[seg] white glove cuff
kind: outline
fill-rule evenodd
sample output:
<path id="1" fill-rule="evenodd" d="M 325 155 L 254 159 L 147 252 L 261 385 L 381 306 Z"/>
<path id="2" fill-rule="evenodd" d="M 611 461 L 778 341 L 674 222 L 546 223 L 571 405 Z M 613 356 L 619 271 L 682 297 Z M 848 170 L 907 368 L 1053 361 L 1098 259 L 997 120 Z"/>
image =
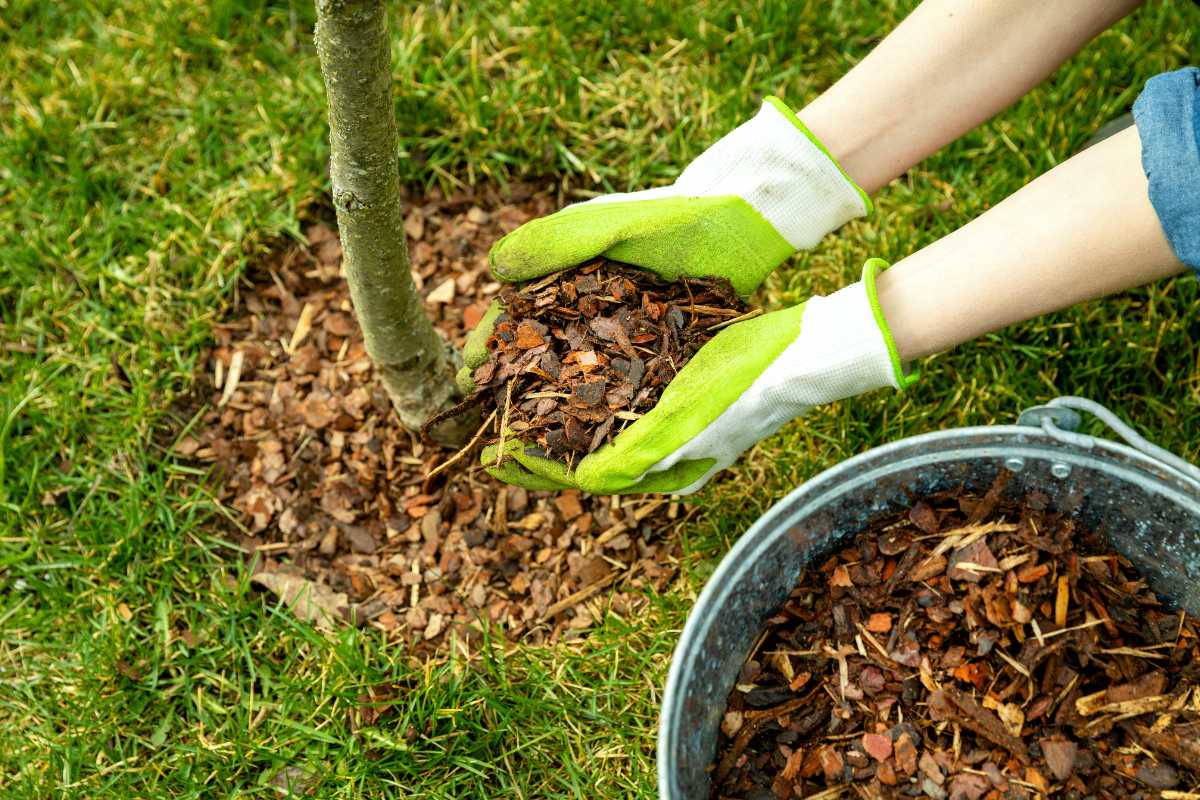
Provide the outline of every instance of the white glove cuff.
<path id="1" fill-rule="evenodd" d="M 866 215 L 871 208 L 866 193 L 854 184 L 782 101 L 770 96 L 756 115 L 711 146 L 686 168 L 673 186 L 671 194 L 689 196 L 737 195 L 753 207 L 797 250 L 811 249 L 827 234 L 852 219 Z"/>
<path id="2" fill-rule="evenodd" d="M 775 97 L 767 97 L 758 113 L 708 148 L 684 169 L 674 184 L 635 192 L 607 194 L 590 200 L 585 205 L 680 197 L 737 196 L 749 204 L 796 250 L 812 249 L 824 236 L 852 219 L 866 215 L 872 209 L 869 198 L 844 172 L 784 103 Z"/>
<path id="3" fill-rule="evenodd" d="M 779 402 L 796 406 L 807 407 L 850 397 L 884 386 L 900 387 L 887 342 L 874 315 L 865 285 L 861 280 L 826 297 L 813 297 L 808 301 L 803 315 L 800 334 L 764 373 L 763 378 L 773 370 L 778 370 L 777 389 Z"/>

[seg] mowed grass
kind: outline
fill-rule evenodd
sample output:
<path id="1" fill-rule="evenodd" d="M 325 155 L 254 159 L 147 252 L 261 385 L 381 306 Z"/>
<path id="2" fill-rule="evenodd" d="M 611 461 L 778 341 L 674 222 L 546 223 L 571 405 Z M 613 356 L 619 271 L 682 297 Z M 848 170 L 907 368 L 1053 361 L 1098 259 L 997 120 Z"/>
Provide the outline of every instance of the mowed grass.
<path id="1" fill-rule="evenodd" d="M 1068 392 L 1106 401 L 1163 445 L 1195 460 L 1200 454 L 1197 287 L 1190 276 L 1015 327 L 925 363 L 923 383 L 903 395 L 880 393 L 821 409 L 756 448 L 725 479 L 697 497 L 704 509 L 683 532 L 686 556 L 681 581 L 632 620 L 609 619 L 581 646 L 533 649 L 496 643 L 474 664 L 415 665 L 372 633 L 346 632 L 332 641 L 300 625 L 249 591 L 246 570 L 222 554 L 216 505 L 200 474 L 168 456 L 166 409 L 187 388 L 211 321 L 233 302 L 239 273 L 276 237 L 295 234 L 298 211 L 326 188 L 324 102 L 307 3 L 218 0 L 210 3 L 0 0 L 0 729 L 0 793 L 12 797 L 269 797 L 289 778 L 320 796 L 437 798 L 652 797 L 655 715 L 669 656 L 690 604 L 715 561 L 759 512 L 806 477 L 870 446 L 922 431 L 1011 420 L 1022 407 Z M 661 183 L 774 91 L 799 107 L 860 58 L 912 5 L 892 2 L 618 2 L 587 4 L 522 1 L 408 4 L 392 20 L 404 180 L 453 188 L 535 175 L 557 179 L 565 198 Z M 1155 2 L 1100 38 L 1017 106 L 915 169 L 877 197 L 878 211 L 782 269 L 766 288 L 771 302 L 791 302 L 851 280 L 869 254 L 895 260 L 960 225 L 1078 149 L 1096 127 L 1125 110 L 1150 75 L 1195 61 L 1198 11 L 1184 2 Z M 380 685 L 394 687 L 393 713 L 367 726 L 353 724 Z"/>

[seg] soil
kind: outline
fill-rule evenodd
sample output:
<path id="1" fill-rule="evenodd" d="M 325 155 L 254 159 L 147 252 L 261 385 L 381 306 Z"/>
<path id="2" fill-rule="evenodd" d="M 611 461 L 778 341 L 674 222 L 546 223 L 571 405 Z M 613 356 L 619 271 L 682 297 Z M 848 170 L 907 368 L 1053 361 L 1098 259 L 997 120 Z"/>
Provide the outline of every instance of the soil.
<path id="1" fill-rule="evenodd" d="M 502 485 L 482 472 L 473 453 L 431 477 L 435 468 L 455 455 L 401 428 L 373 374 L 341 275 L 341 247 L 330 223 L 310 220 L 304 227 L 307 242 L 280 244 L 247 279 L 231 314 L 213 327 L 215 346 L 207 356 L 197 391 L 205 407 L 174 449 L 180 457 L 216 467 L 216 489 L 235 523 L 230 535 L 257 564 L 259 583 L 289 599 L 299 586 L 312 586 L 314 602 L 343 620 L 380 629 L 408 645 L 414 655 L 441 653 L 452 645 L 469 651 L 485 619 L 514 639 L 537 643 L 580 635 L 605 614 L 634 614 L 648 589 L 662 590 L 676 572 L 678 545 L 672 529 L 688 515 L 680 505 L 656 496 L 592 497 L 575 492 L 544 493 Z M 445 197 L 436 191 L 411 203 L 405 224 L 416 281 L 437 328 L 459 347 L 501 289 L 486 270 L 487 251 L 495 240 L 525 221 L 555 210 L 551 196 L 518 184 L 503 198 L 495 192 Z"/>
<path id="2" fill-rule="evenodd" d="M 1196 619 L 1165 609 L 1128 562 L 1070 518 L 1046 510 L 1047 497 L 1034 493 L 1017 501 L 1002 498 L 1006 474 L 983 496 L 954 492 L 927 497 L 905 514 L 878 521 L 825 563 L 806 571 L 789 598 L 768 622 L 728 699 L 712 774 L 715 798 L 921 797 L 961 800 L 1055 796 L 1110 798 L 1190 797 L 1200 783 L 1200 645 Z"/>
<path id="3" fill-rule="evenodd" d="M 651 409 L 674 376 L 718 330 L 749 315 L 727 280 L 687 278 L 668 283 L 647 272 L 602 259 L 521 287 L 505 286 L 499 294 L 504 307 L 486 344 L 491 358 L 472 373 L 485 411 L 500 411 L 506 428 L 547 455 L 570 465 L 616 437 L 622 429 Z"/>

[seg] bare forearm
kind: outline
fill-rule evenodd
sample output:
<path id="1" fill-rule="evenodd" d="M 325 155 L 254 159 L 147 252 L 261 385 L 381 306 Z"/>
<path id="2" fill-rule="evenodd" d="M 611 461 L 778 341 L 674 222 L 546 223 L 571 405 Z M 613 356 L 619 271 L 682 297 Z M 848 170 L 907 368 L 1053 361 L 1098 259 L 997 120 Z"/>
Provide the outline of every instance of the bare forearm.
<path id="1" fill-rule="evenodd" d="M 903 360 L 939 352 L 1004 326 L 1181 272 L 1184 268 L 1172 252 L 1148 198 L 1137 129 L 1131 128 L 1057 166 L 964 227 L 894 265 L 878 278 L 879 300 Z"/>
<path id="2" fill-rule="evenodd" d="M 1140 0 L 926 0 L 856 66 L 798 114 L 852 178 L 871 194 L 930 154 L 1010 105 L 1100 32 L 1141 4 Z"/>

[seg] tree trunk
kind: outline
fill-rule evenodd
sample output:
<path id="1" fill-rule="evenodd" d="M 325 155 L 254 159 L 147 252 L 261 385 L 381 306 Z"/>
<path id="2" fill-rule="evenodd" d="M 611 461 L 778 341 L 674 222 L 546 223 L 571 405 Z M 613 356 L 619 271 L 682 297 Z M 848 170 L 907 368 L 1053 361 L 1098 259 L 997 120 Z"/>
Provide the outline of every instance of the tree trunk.
<path id="1" fill-rule="evenodd" d="M 356 314 L 364 335 L 366 348 L 404 426 L 418 429 L 428 418 L 450 406 L 456 395 L 454 354 L 428 321 L 412 280 L 401 209 L 396 129 L 391 93 L 390 46 L 384 0 L 317 0 L 316 46 L 327 92 L 331 148 L 330 171 L 345 272 Z M 435 438 L 451 444 L 463 439 L 462 424 L 434 432 Z"/>

